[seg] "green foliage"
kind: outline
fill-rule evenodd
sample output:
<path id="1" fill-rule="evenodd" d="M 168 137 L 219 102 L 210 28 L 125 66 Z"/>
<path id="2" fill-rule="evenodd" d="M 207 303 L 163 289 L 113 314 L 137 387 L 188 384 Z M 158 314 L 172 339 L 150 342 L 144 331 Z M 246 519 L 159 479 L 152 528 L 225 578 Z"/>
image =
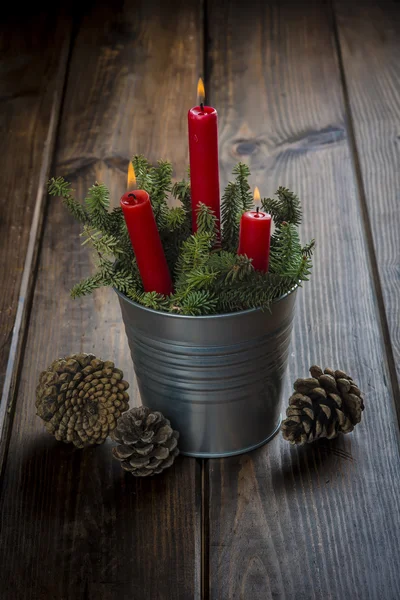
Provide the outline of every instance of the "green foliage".
<path id="1" fill-rule="evenodd" d="M 200 202 L 197 208 L 197 229 L 200 234 L 204 234 L 209 235 L 212 240 L 215 241 L 217 234 L 217 220 L 214 211 L 206 205 Z"/>
<path id="2" fill-rule="evenodd" d="M 94 249 L 99 253 L 117 256 L 123 253 L 123 250 L 120 245 L 120 240 L 116 237 L 107 233 L 103 233 L 101 230 L 95 229 L 87 225 L 83 229 L 81 236 L 86 238 L 82 244 L 83 245 L 91 243 Z"/>
<path id="3" fill-rule="evenodd" d="M 235 177 L 235 181 L 228 183 L 223 196 L 221 210 L 222 238 L 222 246 L 225 251 L 236 252 L 239 244 L 239 238 L 240 220 L 243 213 L 254 208 L 253 200 L 248 181 L 250 174 L 248 166 L 243 163 L 238 163 L 234 168 L 232 172 Z"/>
<path id="4" fill-rule="evenodd" d="M 132 160 L 136 177 L 137 183 L 137 188 L 146 190 L 150 195 L 153 190 L 154 183 L 152 175 L 154 170 L 148 160 L 141 155 L 135 155 Z"/>
<path id="5" fill-rule="evenodd" d="M 197 316 L 205 315 L 214 313 L 217 305 L 217 300 L 211 293 L 205 290 L 198 291 L 191 291 L 184 299 L 179 312 L 184 315 Z"/>
<path id="6" fill-rule="evenodd" d="M 243 211 L 248 211 L 254 209 L 254 204 L 250 186 L 248 180 L 250 173 L 249 167 L 245 164 L 240 162 L 234 168 L 232 172 L 236 177 L 236 183 L 239 189 L 240 196 L 241 202 L 241 207 Z"/>
<path id="7" fill-rule="evenodd" d="M 155 310 L 168 311 L 170 304 L 170 300 L 166 297 L 161 294 L 154 292 L 148 292 L 141 295 L 139 299 L 141 304 L 148 308 Z"/>
<path id="8" fill-rule="evenodd" d="M 90 277 L 75 285 L 70 294 L 75 298 L 89 294 L 100 286 L 113 286 L 133 300 L 150 309 L 195 316 L 258 308 L 268 309 L 273 300 L 281 296 L 303 281 L 307 281 L 311 273 L 314 239 L 302 247 L 297 228 L 301 220 L 301 207 L 297 196 L 281 186 L 273 199 L 267 198 L 262 201 L 264 210 L 270 212 L 275 222 L 275 231 L 271 240 L 270 265 L 268 273 L 260 273 L 254 269 L 250 258 L 237 254 L 240 218 L 244 211 L 253 209 L 253 202 L 248 181 L 250 173 L 248 167 L 240 162 L 234 169 L 235 181 L 228 184 L 222 199 L 221 216 L 222 228 L 221 247 L 217 246 L 216 216 L 204 203 L 198 206 L 196 215 L 198 230 L 192 235 L 190 184 L 184 180 L 171 185 L 172 171 L 171 163 L 160 161 L 153 167 L 143 156 L 135 156 L 133 160 L 138 188 L 148 190 L 169 267 L 174 280 L 174 292 L 169 298 L 151 291 L 145 294 L 121 208 L 110 209 L 109 190 L 102 184 L 92 185 L 83 206 L 73 198 L 70 184 L 62 178 L 49 180 L 49 193 L 53 196 L 60 196 L 70 212 L 83 226 L 83 244 L 91 246 L 97 257 L 97 271 Z M 180 204 L 171 208 L 167 205 L 170 193 Z"/>
<path id="9" fill-rule="evenodd" d="M 279 226 L 282 222 L 286 222 L 295 226 L 298 226 L 301 222 L 302 213 L 300 201 L 296 195 L 285 187 L 279 187 L 276 193 L 277 198 L 275 199 L 267 198 L 262 200 L 263 210 L 268 213 L 271 214 L 274 220 L 275 224 Z"/>
<path id="10" fill-rule="evenodd" d="M 315 245 L 315 241 L 313 238 L 309 243 L 302 247 L 301 251 L 303 255 L 304 255 L 309 258 L 311 258 L 312 257 Z"/>
<path id="11" fill-rule="evenodd" d="M 56 196 L 62 198 L 64 204 L 75 219 L 84 224 L 89 222 L 89 217 L 84 207 L 72 197 L 71 183 L 65 181 L 63 177 L 49 179 L 48 187 L 48 191 L 50 195 L 54 197 Z"/>
<path id="12" fill-rule="evenodd" d="M 284 222 L 276 231 L 273 236 L 271 243 L 270 260 L 270 268 L 271 272 L 280 274 L 284 276 L 295 278 L 298 274 L 302 257 L 301 248 L 298 232 L 294 225 Z"/>
<path id="13" fill-rule="evenodd" d="M 238 247 L 240 218 L 242 213 L 242 205 L 241 201 L 240 190 L 236 182 L 229 182 L 222 198 L 221 214 L 222 236 L 222 248 L 227 251 L 235 253 Z"/>
<path id="14" fill-rule="evenodd" d="M 172 189 L 172 193 L 182 204 L 187 214 L 191 216 L 191 200 L 190 185 L 190 181 L 183 180 L 175 183 Z"/>
<path id="15" fill-rule="evenodd" d="M 91 294 L 94 290 L 104 285 L 104 281 L 102 276 L 100 273 L 96 273 L 96 274 L 92 276 L 85 279 L 78 283 L 72 288 L 70 293 L 72 298 L 77 298 L 82 296 Z"/>
<path id="16" fill-rule="evenodd" d="M 165 227 L 168 231 L 173 232 L 178 230 L 183 227 L 186 221 L 186 213 L 183 207 L 174 207 L 167 211 L 166 216 L 166 223 Z"/>
<path id="17" fill-rule="evenodd" d="M 196 234 L 192 235 L 183 243 L 176 267 L 176 287 L 183 285 L 187 277 L 190 272 L 205 265 L 209 257 L 212 247 L 212 237 L 208 234 L 197 232 Z"/>
<path id="18" fill-rule="evenodd" d="M 110 204 L 109 191 L 105 185 L 96 183 L 91 187 L 85 200 L 85 203 L 90 222 L 93 226 L 105 231 L 109 231 L 109 212 L 108 212 Z"/>
<path id="19" fill-rule="evenodd" d="M 153 167 L 143 156 L 135 156 L 132 160 L 137 180 L 138 187 L 145 190 L 149 194 L 156 222 L 160 232 L 164 229 L 168 227 L 167 219 L 168 207 L 167 199 L 172 187 L 172 165 L 166 161 L 158 161 L 157 167 Z"/>

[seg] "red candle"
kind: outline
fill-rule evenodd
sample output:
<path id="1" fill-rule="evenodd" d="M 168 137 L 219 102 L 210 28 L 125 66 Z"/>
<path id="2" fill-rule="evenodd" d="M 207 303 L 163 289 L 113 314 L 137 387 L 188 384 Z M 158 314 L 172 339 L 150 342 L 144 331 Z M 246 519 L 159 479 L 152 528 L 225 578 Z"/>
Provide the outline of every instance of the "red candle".
<path id="1" fill-rule="evenodd" d="M 258 210 L 245 212 L 242 216 L 240 224 L 239 245 L 238 254 L 243 254 L 252 259 L 252 263 L 255 269 L 264 272 L 268 272 L 271 226 L 271 215 Z M 257 187 L 254 194 L 257 198 L 258 189 Z"/>
<path id="2" fill-rule="evenodd" d="M 141 190 L 134 190 L 124 194 L 120 201 L 126 223 L 145 291 L 150 292 L 154 291 L 164 295 L 170 295 L 173 290 L 172 282 L 164 252 L 152 209 L 148 192 Z"/>
<path id="3" fill-rule="evenodd" d="M 219 181 L 217 112 L 214 108 L 204 105 L 204 87 L 201 78 L 198 85 L 198 95 L 200 99 L 200 105 L 189 110 L 188 119 L 191 188 L 192 208 L 192 218 L 193 232 L 197 231 L 196 212 L 199 203 L 204 203 L 212 209 L 219 222 L 220 218 L 220 202 Z"/>

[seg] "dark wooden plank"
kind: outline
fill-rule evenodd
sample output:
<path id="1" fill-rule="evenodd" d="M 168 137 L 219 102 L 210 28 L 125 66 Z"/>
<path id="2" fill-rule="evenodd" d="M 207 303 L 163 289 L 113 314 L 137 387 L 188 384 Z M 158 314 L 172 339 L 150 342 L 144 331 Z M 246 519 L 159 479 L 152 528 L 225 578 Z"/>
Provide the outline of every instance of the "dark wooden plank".
<path id="1" fill-rule="evenodd" d="M 1 112 L 0 117 L 0 150 L 2 158 L 0 166 L 0 185 L 2 192 L 0 200 L 0 287 L 2 291 L 0 298 L 0 466 L 6 449 L 14 395 L 15 379 L 17 374 L 27 315 L 32 296 L 33 275 L 45 204 L 43 190 L 48 173 L 58 120 L 71 34 L 72 19 L 64 10 L 58 15 L 58 7 L 33 17 L 20 13 L 3 15 L 0 36 L 0 70 L 1 74 L 0 95 Z"/>
<path id="2" fill-rule="evenodd" d="M 278 185 L 287 185 L 299 193 L 304 202 L 305 213 L 302 236 L 318 238 L 313 280 L 300 291 L 285 394 L 287 399 L 294 378 L 305 375 L 312 362 L 350 371 L 365 391 L 367 406 L 362 424 L 349 436 L 299 449 L 293 448 L 279 436 L 262 449 L 244 456 L 209 462 L 210 595 L 213 600 L 285 598 L 289 599 L 396 598 L 400 597 L 398 538 L 400 519 L 398 430 L 393 408 L 385 350 L 379 327 L 377 308 L 348 141 L 342 92 L 329 6 L 316 2 L 247 3 L 242 12 L 233 1 L 209 5 L 209 34 L 211 39 L 210 90 L 212 103 L 220 110 L 221 150 L 225 181 L 237 159 L 247 159 L 253 171 L 252 183 L 258 185 L 264 195 L 273 193 Z"/>
<path id="3" fill-rule="evenodd" d="M 397 368 L 397 377 L 400 381 L 400 282 L 399 273 L 400 251 L 400 197 L 399 150 L 400 136 L 399 131 L 400 109 L 399 99 L 400 87 L 400 4 L 392 1 L 357 0 L 351 3 L 337 1 L 335 7 L 345 82 L 358 152 L 363 194 L 373 239 L 378 278 L 381 286 L 387 321 L 388 331 L 393 349 L 393 374 Z M 400 415 L 400 400 L 399 385 L 396 381 L 397 395 L 397 410 Z"/>
<path id="4" fill-rule="evenodd" d="M 127 379 L 133 383 L 132 366 L 116 296 L 111 290 L 99 291 L 95 297 L 72 302 L 67 293 L 72 284 L 89 273 L 91 266 L 85 249 L 79 246 L 78 228 L 56 199 L 50 201 L 46 220 L 40 263 L 14 425 L 5 473 L 0 509 L 2 534 L 0 586 L 2 600 L 13 598 L 32 600 L 53 598 L 73 600 L 132 598 L 143 600 L 200 598 L 199 484 L 199 467 L 195 460 L 179 458 L 171 470 L 155 480 L 138 480 L 124 473 L 110 454 L 111 443 L 81 452 L 53 441 L 35 416 L 34 397 L 38 372 L 56 357 L 78 351 L 90 351 L 101 357 L 113 359 L 124 371 Z M 96 179 L 109 185 L 115 205 L 124 191 L 128 158 L 136 152 L 145 152 L 151 159 L 172 158 L 179 176 L 185 175 L 187 162 L 186 112 L 193 99 L 201 60 L 200 15 L 197 1 L 178 0 L 166 6 L 159 1 L 120 2 L 106 7 L 100 3 L 84 16 L 74 44 L 56 159 L 57 173 L 69 176 L 80 198 Z M 131 385 L 132 402 L 138 401 L 135 385 Z"/>

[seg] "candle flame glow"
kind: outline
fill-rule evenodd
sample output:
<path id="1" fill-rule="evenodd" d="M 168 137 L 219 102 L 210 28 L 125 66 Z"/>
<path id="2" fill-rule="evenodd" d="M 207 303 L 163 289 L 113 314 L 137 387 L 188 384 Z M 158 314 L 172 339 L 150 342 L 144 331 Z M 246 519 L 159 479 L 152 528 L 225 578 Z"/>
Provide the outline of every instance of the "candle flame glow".
<path id="1" fill-rule="evenodd" d="M 205 89 L 204 84 L 202 78 L 199 78 L 197 88 L 197 93 L 199 104 L 204 104 L 205 96 Z"/>
<path id="2" fill-rule="evenodd" d="M 254 190 L 254 201 L 255 203 L 259 203 L 261 200 L 259 189 L 257 186 L 256 186 Z"/>
<path id="3" fill-rule="evenodd" d="M 127 191 L 129 191 L 135 189 L 136 185 L 136 177 L 133 165 L 133 164 L 130 160 L 128 168 L 127 183 Z"/>

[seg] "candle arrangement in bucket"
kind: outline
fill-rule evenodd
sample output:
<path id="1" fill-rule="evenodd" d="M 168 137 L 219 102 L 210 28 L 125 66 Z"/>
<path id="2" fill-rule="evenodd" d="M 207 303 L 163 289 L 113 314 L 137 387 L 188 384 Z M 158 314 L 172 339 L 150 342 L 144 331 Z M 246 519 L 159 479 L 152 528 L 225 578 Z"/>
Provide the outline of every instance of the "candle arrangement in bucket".
<path id="1" fill-rule="evenodd" d="M 227 185 L 220 204 L 218 152 L 217 111 L 204 105 L 204 91 L 199 86 L 200 102 L 188 114 L 190 162 L 190 181 L 183 180 L 172 184 L 172 165 L 161 160 L 153 167 L 143 156 L 135 156 L 129 164 L 127 190 L 120 200 L 120 206 L 111 210 L 108 189 L 102 184 L 93 184 L 83 204 L 73 197 L 70 184 L 60 177 L 49 182 L 49 194 L 62 197 L 67 208 L 83 225 L 82 238 L 96 250 L 98 269 L 94 274 L 76 285 L 71 292 L 73 297 L 83 296 L 102 286 L 113 286 L 118 295 L 143 404 L 164 414 L 180 433 L 180 447 L 183 454 L 204 457 L 224 456 L 248 451 L 268 441 L 279 428 L 281 387 L 286 364 L 297 288 L 310 274 L 314 240 L 305 245 L 300 244 L 298 229 L 301 219 L 301 207 L 297 195 L 280 186 L 274 198 L 261 198 L 257 189 L 251 194 L 248 167 L 240 162 L 233 170 L 234 180 Z M 178 206 L 169 207 L 169 195 L 179 202 Z M 271 236 L 272 220 L 275 228 Z"/>

